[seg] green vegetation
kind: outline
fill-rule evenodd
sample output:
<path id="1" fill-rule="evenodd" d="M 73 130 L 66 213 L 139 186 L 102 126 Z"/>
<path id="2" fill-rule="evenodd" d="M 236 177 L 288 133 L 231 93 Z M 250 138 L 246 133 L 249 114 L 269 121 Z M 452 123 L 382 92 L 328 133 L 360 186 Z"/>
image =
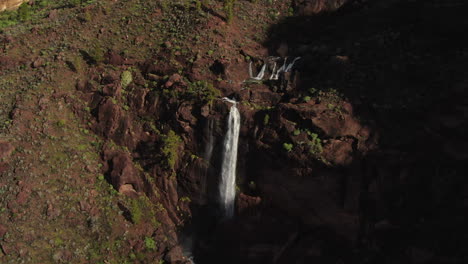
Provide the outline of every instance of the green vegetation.
<path id="1" fill-rule="evenodd" d="M 293 148 L 293 144 L 287 143 L 283 143 L 283 148 L 288 152 L 290 152 Z"/>
<path id="2" fill-rule="evenodd" d="M 96 0 L 60 0 L 56 1 L 46 0 L 35 0 L 30 3 L 26 2 L 21 5 L 17 10 L 7 11 L 0 12 L 0 29 L 15 25 L 19 23 L 29 21 L 33 21 L 43 17 L 49 12 L 45 9 L 50 9 L 62 7 L 75 7 L 81 5 L 87 5 L 96 2 Z"/>
<path id="3" fill-rule="evenodd" d="M 25 2 L 18 8 L 17 13 L 17 19 L 20 21 L 25 21 L 29 19 L 30 19 L 32 10 L 31 6 L 27 3 Z"/>
<path id="4" fill-rule="evenodd" d="M 322 153 L 323 149 L 322 145 L 321 140 L 318 136 L 318 134 L 308 132 L 310 133 L 307 134 L 311 137 L 309 143 L 308 141 L 309 149 L 309 153 L 310 153 L 315 156 L 316 156 Z"/>
<path id="5" fill-rule="evenodd" d="M 264 126 L 268 125 L 270 118 L 269 114 L 265 114 L 263 121 Z"/>
<path id="6" fill-rule="evenodd" d="M 218 98 L 221 94 L 219 90 L 215 88 L 212 84 L 206 81 L 195 81 L 197 82 L 189 83 L 186 91 L 186 95 L 190 98 L 201 101 L 204 104 L 210 104 L 212 103 L 214 99 Z"/>
<path id="7" fill-rule="evenodd" d="M 155 215 L 154 208 L 152 203 L 147 196 L 142 195 L 137 198 L 128 198 L 126 203 L 131 215 L 131 221 L 135 224 L 139 224 L 143 222 L 143 221 L 150 222 L 153 226 L 157 227 L 161 224 L 157 220 Z"/>
<path id="8" fill-rule="evenodd" d="M 162 153 L 164 158 L 165 158 L 165 164 L 169 169 L 174 170 L 175 164 L 178 158 L 178 149 L 180 145 L 182 142 L 181 138 L 172 130 L 170 130 L 167 135 L 164 136 L 162 140 L 162 144 L 161 153 Z"/>
<path id="9" fill-rule="evenodd" d="M 94 45 L 92 48 L 86 51 L 82 51 L 82 53 L 85 59 L 90 64 L 99 64 L 103 62 L 105 53 L 104 49 L 97 45 Z"/>
<path id="10" fill-rule="evenodd" d="M 156 243 L 153 238 L 149 237 L 145 237 L 144 241 L 146 249 L 151 250 L 155 250 L 156 248 Z"/>
<path id="11" fill-rule="evenodd" d="M 226 13 L 226 20 L 228 23 L 232 21 L 233 17 L 233 13 L 234 5 L 236 1 L 237 0 L 224 0 L 224 10 Z"/>
<path id="12" fill-rule="evenodd" d="M 183 198 L 182 196 L 179 200 L 182 202 L 191 202 L 191 199 L 189 197 L 185 196 Z"/>
<path id="13" fill-rule="evenodd" d="M 297 129 L 293 131 L 293 135 L 296 136 L 300 135 L 301 131 L 298 129 Z"/>
<path id="14" fill-rule="evenodd" d="M 122 88 L 126 88 L 133 80 L 132 73 L 129 71 L 124 71 L 121 75 L 121 82 Z"/>

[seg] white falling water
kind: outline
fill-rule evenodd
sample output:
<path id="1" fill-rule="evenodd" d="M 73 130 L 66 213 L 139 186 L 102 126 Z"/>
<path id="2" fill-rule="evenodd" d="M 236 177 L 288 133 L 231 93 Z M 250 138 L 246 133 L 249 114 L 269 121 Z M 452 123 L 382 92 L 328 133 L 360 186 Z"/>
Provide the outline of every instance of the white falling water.
<path id="1" fill-rule="evenodd" d="M 219 187 L 220 193 L 220 198 L 226 218 L 231 218 L 234 214 L 235 186 L 236 170 L 238 145 L 240 126 L 240 114 L 236 106 L 237 102 L 227 98 L 222 99 L 233 104 L 230 109 L 228 120 L 228 129 L 224 141 L 224 151 L 221 175 L 221 182 Z"/>

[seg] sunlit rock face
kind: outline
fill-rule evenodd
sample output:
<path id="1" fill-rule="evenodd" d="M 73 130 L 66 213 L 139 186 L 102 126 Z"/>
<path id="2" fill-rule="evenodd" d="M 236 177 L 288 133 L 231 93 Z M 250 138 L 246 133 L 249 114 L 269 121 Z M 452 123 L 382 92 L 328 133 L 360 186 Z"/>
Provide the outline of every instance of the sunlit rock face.
<path id="1" fill-rule="evenodd" d="M 0 12 L 7 10 L 13 10 L 17 8 L 24 2 L 30 1 L 28 0 L 0 0 Z"/>

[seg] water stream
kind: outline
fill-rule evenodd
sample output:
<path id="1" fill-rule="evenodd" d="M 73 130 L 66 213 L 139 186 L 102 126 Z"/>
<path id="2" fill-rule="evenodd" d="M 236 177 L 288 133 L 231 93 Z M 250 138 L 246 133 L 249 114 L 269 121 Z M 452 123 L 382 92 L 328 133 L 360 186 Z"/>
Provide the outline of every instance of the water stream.
<path id="1" fill-rule="evenodd" d="M 225 217 L 230 218 L 234 215 L 234 203 L 236 190 L 235 189 L 236 169 L 237 161 L 238 145 L 240 126 L 240 114 L 237 108 L 237 102 L 227 98 L 223 98 L 223 100 L 232 103 L 228 117 L 227 132 L 224 139 L 223 157 L 221 173 L 221 181 L 219 186 L 220 196 L 220 200 Z"/>

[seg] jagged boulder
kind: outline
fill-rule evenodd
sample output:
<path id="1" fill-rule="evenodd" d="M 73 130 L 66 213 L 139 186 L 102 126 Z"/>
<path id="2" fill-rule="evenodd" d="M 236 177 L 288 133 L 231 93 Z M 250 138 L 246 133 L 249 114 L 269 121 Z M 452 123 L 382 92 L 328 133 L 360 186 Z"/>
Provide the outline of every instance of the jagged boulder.
<path id="1" fill-rule="evenodd" d="M 144 185 L 139 171 L 135 167 L 133 163 L 132 159 L 128 153 L 125 153 L 108 148 L 103 151 L 103 159 L 107 162 L 103 168 L 105 172 L 109 177 L 110 183 L 118 190 L 125 194 L 130 194 L 134 191 L 137 192 L 143 190 Z"/>

